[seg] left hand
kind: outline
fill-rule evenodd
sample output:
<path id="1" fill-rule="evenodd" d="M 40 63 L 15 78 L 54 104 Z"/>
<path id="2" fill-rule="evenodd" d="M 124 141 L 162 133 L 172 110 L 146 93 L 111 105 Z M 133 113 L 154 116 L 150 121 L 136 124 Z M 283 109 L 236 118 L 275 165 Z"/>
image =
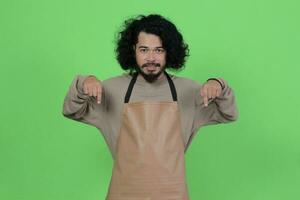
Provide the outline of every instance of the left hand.
<path id="1" fill-rule="evenodd" d="M 203 98 L 204 104 L 206 108 L 208 106 L 208 102 L 210 99 L 214 99 L 219 96 L 220 96 L 222 89 L 220 83 L 214 80 L 209 80 L 203 85 L 202 86 L 200 90 L 200 94 Z"/>

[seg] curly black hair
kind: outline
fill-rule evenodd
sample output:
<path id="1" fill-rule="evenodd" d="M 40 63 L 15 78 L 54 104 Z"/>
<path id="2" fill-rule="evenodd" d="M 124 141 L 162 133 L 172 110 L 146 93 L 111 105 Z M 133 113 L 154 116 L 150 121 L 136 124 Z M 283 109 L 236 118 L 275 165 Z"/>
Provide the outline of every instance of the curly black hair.
<path id="1" fill-rule="evenodd" d="M 140 32 L 144 32 L 156 35 L 161 39 L 163 47 L 167 51 L 166 58 L 166 69 L 180 70 L 183 69 L 186 59 L 189 55 L 189 50 L 188 46 L 184 41 L 182 36 L 174 24 L 160 15 L 156 14 L 151 14 L 147 16 L 139 15 L 136 17 L 125 20 L 123 30 L 117 33 L 115 54 L 116 52 L 116 58 L 121 66 L 123 70 L 130 70 L 130 74 L 137 70 L 136 69 L 137 65 L 134 51 L 133 46 L 137 44 L 138 40 L 138 36 Z"/>

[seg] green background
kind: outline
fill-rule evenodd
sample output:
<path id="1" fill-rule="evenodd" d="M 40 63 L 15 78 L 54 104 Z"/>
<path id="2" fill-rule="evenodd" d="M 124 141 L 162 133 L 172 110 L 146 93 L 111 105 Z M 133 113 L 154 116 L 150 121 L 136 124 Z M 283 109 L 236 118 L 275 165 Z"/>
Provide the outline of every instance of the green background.
<path id="1" fill-rule="evenodd" d="M 102 80 L 123 73 L 114 56 L 114 37 L 125 19 L 141 14 L 159 13 L 165 16 L 176 24 L 190 47 L 191 55 L 186 65 L 186 69 L 175 75 L 187 77 L 202 83 L 209 77 L 223 77 L 234 90 L 240 114 L 238 121 L 234 123 L 203 127 L 195 138 L 186 155 L 187 175 L 190 196 L 192 200 L 289 200 L 300 199 L 300 140 L 299 64 L 299 50 L 300 42 L 299 13 L 300 3 L 296 0 L 229 0 L 225 1 L 217 0 L 179 1 L 169 0 L 135 1 L 57 0 L 26 0 L 0 0 L 0 89 L 1 93 L 0 132 L 0 199 L 7 200 L 101 200 L 105 198 L 111 174 L 112 159 L 103 138 L 96 128 L 67 119 L 61 114 L 64 97 L 73 78 L 78 74 L 94 74 Z"/>

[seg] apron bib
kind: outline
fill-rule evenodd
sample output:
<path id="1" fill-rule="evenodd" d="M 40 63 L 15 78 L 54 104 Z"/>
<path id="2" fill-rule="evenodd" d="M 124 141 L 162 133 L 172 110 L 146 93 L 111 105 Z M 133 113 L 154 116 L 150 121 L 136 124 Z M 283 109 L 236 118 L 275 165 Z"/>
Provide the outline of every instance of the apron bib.
<path id="1" fill-rule="evenodd" d="M 189 200 L 185 174 L 184 144 L 181 132 L 179 109 L 178 109 L 176 89 L 171 79 L 168 74 L 164 72 L 167 78 L 171 91 L 173 101 L 153 102 L 146 101 L 129 103 L 130 96 L 138 74 L 134 74 L 127 91 L 125 98 L 122 116 L 122 122 L 116 148 L 116 156 L 114 162 L 112 175 L 106 200 Z"/>

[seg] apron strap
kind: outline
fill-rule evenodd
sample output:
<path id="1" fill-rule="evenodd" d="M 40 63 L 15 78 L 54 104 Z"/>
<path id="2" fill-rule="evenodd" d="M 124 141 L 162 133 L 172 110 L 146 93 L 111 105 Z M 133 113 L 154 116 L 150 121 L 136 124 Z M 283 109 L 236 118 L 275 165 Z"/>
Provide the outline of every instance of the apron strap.
<path id="1" fill-rule="evenodd" d="M 171 92 L 173 100 L 173 101 L 177 101 L 177 94 L 174 83 L 173 82 L 171 78 L 167 72 L 165 70 L 164 72 L 167 78 Z"/>
<path id="2" fill-rule="evenodd" d="M 134 73 L 129 85 L 127 90 L 125 98 L 124 103 L 128 103 L 133 89 L 133 87 L 137 79 L 138 73 L 136 73 L 138 72 Z"/>
<path id="3" fill-rule="evenodd" d="M 137 71 L 136 73 L 134 73 L 127 90 L 125 98 L 124 103 L 128 103 L 133 89 L 135 83 L 137 79 L 138 73 Z M 177 101 L 177 94 L 175 86 L 171 78 L 167 72 L 165 70 L 164 73 L 166 76 L 168 81 L 172 96 L 173 100 L 173 101 Z"/>

